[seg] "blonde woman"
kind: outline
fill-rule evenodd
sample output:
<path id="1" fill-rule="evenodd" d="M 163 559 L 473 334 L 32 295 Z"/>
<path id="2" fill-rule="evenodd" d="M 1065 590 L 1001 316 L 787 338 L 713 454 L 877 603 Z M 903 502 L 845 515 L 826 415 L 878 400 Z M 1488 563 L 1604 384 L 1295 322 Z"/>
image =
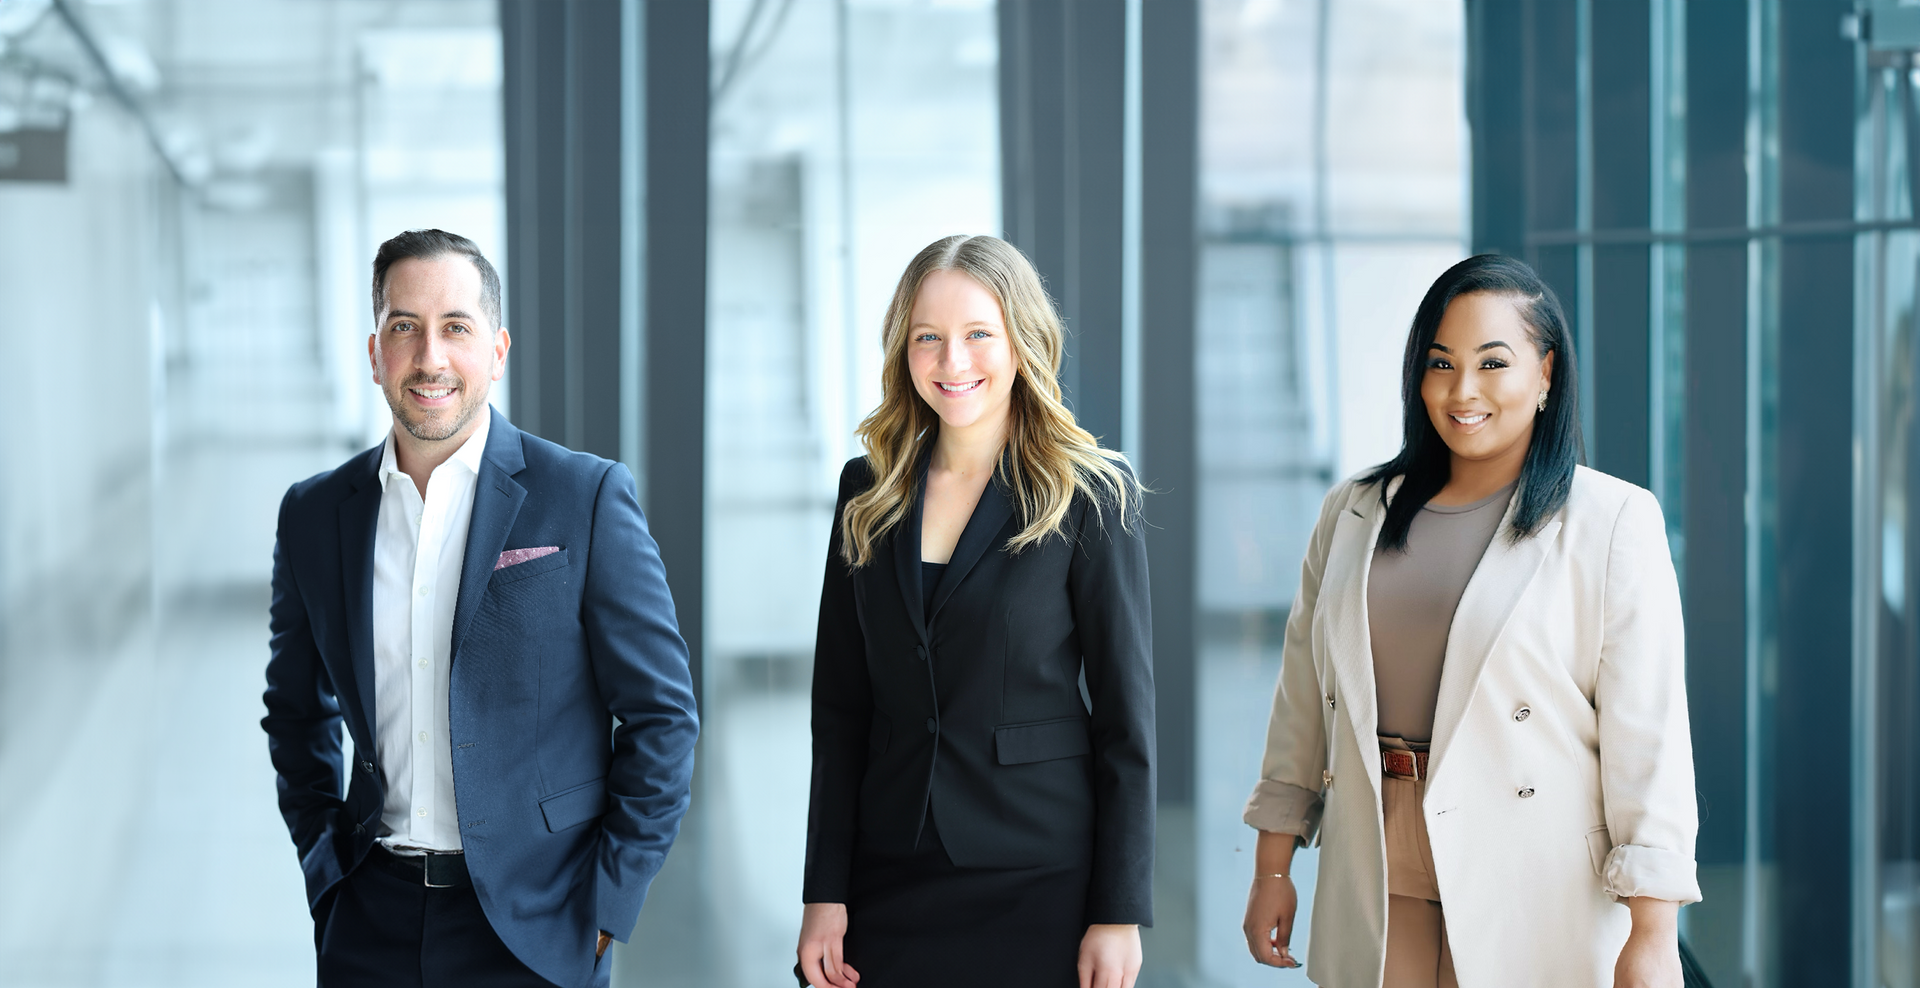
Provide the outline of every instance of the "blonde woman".
<path id="1" fill-rule="evenodd" d="M 1697 827 L 1684 674 L 1680 602 L 1659 505 L 1648 491 L 1578 465 L 1581 443 L 1572 338 L 1553 292 L 1520 260 L 1481 254 L 1449 268 L 1429 289 L 1414 318 L 1403 359 L 1403 449 L 1396 458 L 1330 492 L 1310 541 L 1288 626 L 1263 766 L 1244 819 L 1260 831 L 1243 932 L 1257 961 L 1295 967 L 1291 938 L 1298 905 L 1290 873 L 1297 844 L 1321 845 L 1306 974 L 1319 985 L 1427 988 L 1452 985 L 1575 988 L 1682 988 L 1675 918 L 1679 904 L 1699 899 L 1693 854 Z"/>
<path id="2" fill-rule="evenodd" d="M 1140 489 L 1122 459 L 1073 422 L 1057 380 L 1065 340 L 1062 325 L 1027 258 L 999 238 L 954 236 L 925 247 L 902 274 L 886 317 L 882 401 L 858 429 L 866 451 L 843 470 L 826 565 L 813 678 L 813 774 L 797 976 L 815 988 L 967 986 L 1129 988 L 1142 964 L 1138 925 L 1150 922 L 1154 821 L 1154 706 L 1146 556 L 1138 514 Z"/>

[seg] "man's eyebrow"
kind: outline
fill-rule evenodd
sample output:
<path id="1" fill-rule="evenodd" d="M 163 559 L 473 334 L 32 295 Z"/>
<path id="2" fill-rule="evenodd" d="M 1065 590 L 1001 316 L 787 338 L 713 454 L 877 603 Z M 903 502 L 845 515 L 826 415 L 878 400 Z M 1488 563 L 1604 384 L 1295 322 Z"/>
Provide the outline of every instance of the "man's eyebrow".
<path id="1" fill-rule="evenodd" d="M 390 309 L 387 318 L 388 321 L 398 318 L 405 318 L 418 320 L 421 317 L 417 314 L 406 310 Z"/>
<path id="2" fill-rule="evenodd" d="M 473 321 L 475 317 L 463 310 L 453 310 L 443 313 L 442 318 L 448 320 L 462 320 Z"/>

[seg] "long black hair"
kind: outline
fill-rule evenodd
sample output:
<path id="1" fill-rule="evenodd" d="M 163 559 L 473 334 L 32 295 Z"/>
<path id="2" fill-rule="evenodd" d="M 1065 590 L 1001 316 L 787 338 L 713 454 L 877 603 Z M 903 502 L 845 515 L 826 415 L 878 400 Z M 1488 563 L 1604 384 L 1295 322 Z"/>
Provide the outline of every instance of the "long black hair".
<path id="1" fill-rule="evenodd" d="M 1389 506 L 1378 545 L 1404 551 L 1416 513 L 1450 481 L 1450 452 L 1431 421 L 1420 391 L 1431 347 L 1448 305 L 1462 295 L 1489 292 L 1513 302 L 1541 358 L 1554 354 L 1546 406 L 1534 419 L 1530 445 L 1523 463 L 1509 538 L 1515 543 L 1533 534 L 1566 503 L 1583 451 L 1574 349 L 1563 309 L 1551 289 L 1523 261 L 1497 254 L 1479 254 L 1453 265 L 1436 280 L 1422 299 L 1412 322 L 1403 359 L 1403 445 L 1398 455 L 1366 476 L 1362 482 L 1380 484 L 1382 500 L 1393 477 L 1405 478 Z"/>

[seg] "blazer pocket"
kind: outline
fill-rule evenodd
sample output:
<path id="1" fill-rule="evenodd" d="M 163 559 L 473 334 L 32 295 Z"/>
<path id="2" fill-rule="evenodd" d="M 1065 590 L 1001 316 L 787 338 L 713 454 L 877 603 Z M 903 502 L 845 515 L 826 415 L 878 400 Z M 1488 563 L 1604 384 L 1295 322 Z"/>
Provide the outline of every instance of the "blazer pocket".
<path id="1" fill-rule="evenodd" d="M 607 800 L 606 779 L 598 779 L 563 791 L 540 800 L 539 804 L 549 831 L 557 833 L 599 818 L 605 813 Z"/>
<path id="2" fill-rule="evenodd" d="M 566 567 L 568 559 L 568 550 L 564 548 L 526 562 L 507 566 L 493 571 L 489 585 L 498 586 L 540 575 Z"/>
<path id="3" fill-rule="evenodd" d="M 997 762 L 1002 765 L 1022 764 L 1090 754 L 1091 747 L 1086 717 L 1068 717 L 1051 720 L 995 727 Z"/>
<path id="4" fill-rule="evenodd" d="M 1604 826 L 1590 830 L 1585 837 L 1592 866 L 1596 875 L 1604 878 L 1605 863 L 1613 848 L 1609 830 Z"/>

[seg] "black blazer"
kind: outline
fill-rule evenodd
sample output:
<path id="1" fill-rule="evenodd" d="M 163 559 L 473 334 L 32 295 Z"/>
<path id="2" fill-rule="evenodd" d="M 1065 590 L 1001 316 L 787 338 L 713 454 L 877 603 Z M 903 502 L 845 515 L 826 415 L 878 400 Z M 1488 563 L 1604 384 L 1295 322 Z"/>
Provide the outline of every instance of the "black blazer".
<path id="1" fill-rule="evenodd" d="M 927 480 L 923 458 L 915 502 L 901 525 L 883 537 L 874 563 L 854 570 L 840 557 L 841 519 L 846 503 L 874 482 L 863 456 L 848 462 L 841 477 L 822 595 L 812 691 L 813 763 L 804 902 L 846 902 L 855 843 L 877 851 L 905 854 L 916 846 L 929 810 L 952 862 L 962 867 L 1013 868 L 1091 859 L 1086 923 L 1150 923 L 1154 833 L 1154 704 L 1147 562 L 1140 521 L 1123 531 L 1116 509 L 1076 497 L 1060 536 L 1012 555 L 1004 546 L 1020 529 L 1015 501 L 997 478 L 984 493 L 957 544 L 927 617 L 920 580 L 920 512 Z M 1084 669 L 1091 712 L 1078 687 Z"/>

